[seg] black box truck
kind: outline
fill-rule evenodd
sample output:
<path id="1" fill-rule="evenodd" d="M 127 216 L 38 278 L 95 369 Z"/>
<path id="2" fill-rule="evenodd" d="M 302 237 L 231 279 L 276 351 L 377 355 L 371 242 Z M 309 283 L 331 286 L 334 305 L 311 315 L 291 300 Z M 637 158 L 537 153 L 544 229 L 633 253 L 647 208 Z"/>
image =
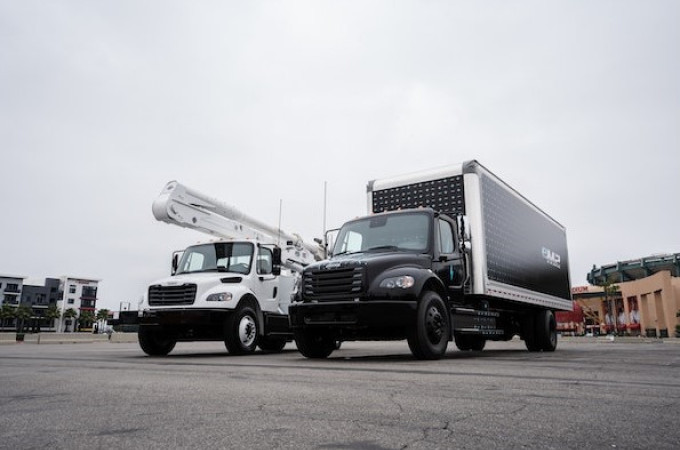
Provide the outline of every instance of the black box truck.
<path id="1" fill-rule="evenodd" d="M 368 182 L 368 216 L 345 222 L 329 247 L 329 259 L 305 267 L 296 300 L 289 308 L 289 319 L 299 351 L 308 358 L 325 358 L 335 350 L 339 342 L 355 340 L 406 340 L 413 355 L 419 359 L 439 359 L 452 339 L 460 350 L 482 350 L 487 340 L 509 340 L 519 334 L 529 351 L 554 351 L 557 345 L 555 310 L 572 310 L 565 228 L 475 160 L 439 169 Z"/>

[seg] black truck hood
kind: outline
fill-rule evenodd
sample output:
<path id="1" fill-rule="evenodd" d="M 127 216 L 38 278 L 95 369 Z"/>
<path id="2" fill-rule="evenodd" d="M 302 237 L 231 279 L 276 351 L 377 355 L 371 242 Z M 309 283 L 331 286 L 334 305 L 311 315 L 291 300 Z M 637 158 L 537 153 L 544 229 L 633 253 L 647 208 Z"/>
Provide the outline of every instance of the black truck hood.
<path id="1" fill-rule="evenodd" d="M 330 259 L 311 264 L 305 268 L 305 271 L 331 270 L 352 268 L 360 266 L 369 266 L 372 272 L 379 272 L 388 268 L 413 267 L 429 269 L 432 264 L 430 255 L 426 254 L 418 254 L 406 252 L 360 252 L 335 256 Z"/>

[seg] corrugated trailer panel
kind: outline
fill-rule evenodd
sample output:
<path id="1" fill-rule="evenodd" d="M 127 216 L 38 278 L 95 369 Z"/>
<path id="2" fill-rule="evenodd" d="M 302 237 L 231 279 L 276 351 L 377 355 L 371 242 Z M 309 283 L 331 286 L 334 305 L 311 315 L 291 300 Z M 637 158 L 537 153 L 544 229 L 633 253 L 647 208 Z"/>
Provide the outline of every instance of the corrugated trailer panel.
<path id="1" fill-rule="evenodd" d="M 566 237 L 565 228 L 507 185 L 476 161 L 469 161 L 464 163 L 424 172 L 370 182 L 368 186 L 369 212 L 376 213 L 410 208 L 427 207 L 452 215 L 466 215 L 473 249 L 472 267 L 473 293 L 494 296 L 522 303 L 529 303 L 551 308 L 570 310 L 571 304 Z"/>
<path id="2" fill-rule="evenodd" d="M 568 261 L 565 230 L 520 197 L 485 173 L 481 175 L 483 225 L 484 231 L 488 280 L 550 295 L 556 297 L 570 300 Z"/>

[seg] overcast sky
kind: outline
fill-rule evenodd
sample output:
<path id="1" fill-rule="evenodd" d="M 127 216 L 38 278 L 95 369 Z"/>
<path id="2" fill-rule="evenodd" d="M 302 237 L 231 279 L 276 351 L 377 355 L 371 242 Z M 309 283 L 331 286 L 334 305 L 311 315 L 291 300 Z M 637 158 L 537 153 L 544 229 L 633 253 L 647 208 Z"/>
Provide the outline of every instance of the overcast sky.
<path id="1" fill-rule="evenodd" d="M 375 1 L 294 2 L 264 1 L 60 1 L 0 0 L 0 199 L 0 273 L 39 278 L 65 275 L 101 279 L 98 306 L 118 310 L 120 302 L 137 303 L 148 283 L 169 273 L 170 252 L 204 239 L 200 233 L 155 221 L 150 206 L 168 180 L 175 180 L 234 205 L 255 218 L 276 225 L 282 200 L 282 228 L 308 239 L 322 235 L 324 181 L 328 183 L 328 227 L 366 213 L 366 184 L 369 180 L 476 159 L 567 227 L 572 285 L 584 285 L 590 267 L 654 254 L 680 252 L 679 209 L 680 177 L 680 1 Z"/>

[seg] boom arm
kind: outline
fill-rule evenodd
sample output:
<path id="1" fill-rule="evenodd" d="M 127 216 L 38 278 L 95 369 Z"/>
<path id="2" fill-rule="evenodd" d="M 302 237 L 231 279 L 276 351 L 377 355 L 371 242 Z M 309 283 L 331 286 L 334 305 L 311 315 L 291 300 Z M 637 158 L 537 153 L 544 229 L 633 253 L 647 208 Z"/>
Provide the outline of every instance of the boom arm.
<path id="1" fill-rule="evenodd" d="M 166 184 L 158 198 L 153 202 L 152 209 L 154 217 L 158 220 L 175 225 L 200 231 L 217 237 L 229 239 L 249 239 L 266 244 L 275 244 L 280 245 L 282 252 L 282 265 L 293 270 L 300 271 L 302 267 L 316 260 L 321 260 L 323 252 L 321 247 L 304 243 L 299 235 L 291 235 L 248 216 L 231 205 L 209 197 L 174 181 Z M 282 240 L 284 245 L 279 244 Z"/>

